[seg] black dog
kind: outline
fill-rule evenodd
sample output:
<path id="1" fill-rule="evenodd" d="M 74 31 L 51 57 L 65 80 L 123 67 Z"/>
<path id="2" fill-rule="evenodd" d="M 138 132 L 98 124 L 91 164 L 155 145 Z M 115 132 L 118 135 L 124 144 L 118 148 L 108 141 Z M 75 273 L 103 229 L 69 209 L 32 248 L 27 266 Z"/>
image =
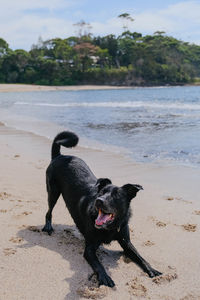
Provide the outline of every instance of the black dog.
<path id="1" fill-rule="evenodd" d="M 73 156 L 65 156 L 60 154 L 60 146 L 73 147 L 77 145 L 78 141 L 78 137 L 72 132 L 62 132 L 55 137 L 52 146 L 52 161 L 47 169 L 46 176 L 49 209 L 46 215 L 46 223 L 43 230 L 50 235 L 53 230 L 51 222 L 52 216 L 52 211 L 61 193 L 67 207 L 76 225 L 85 238 L 85 248 L 84 257 L 98 276 L 99 285 L 105 285 L 111 287 L 115 285 L 113 281 L 107 274 L 103 266 L 99 261 L 96 255 L 96 251 L 101 243 L 109 243 L 114 240 L 117 240 L 128 257 L 139 265 L 150 277 L 158 276 L 162 274 L 151 267 L 139 254 L 132 244 L 130 240 L 128 223 L 130 216 L 130 205 L 131 199 L 135 197 L 138 191 L 142 189 L 141 185 L 131 184 L 127 184 L 120 187 L 114 186 L 108 178 L 96 178 L 84 161 L 77 157 Z"/>

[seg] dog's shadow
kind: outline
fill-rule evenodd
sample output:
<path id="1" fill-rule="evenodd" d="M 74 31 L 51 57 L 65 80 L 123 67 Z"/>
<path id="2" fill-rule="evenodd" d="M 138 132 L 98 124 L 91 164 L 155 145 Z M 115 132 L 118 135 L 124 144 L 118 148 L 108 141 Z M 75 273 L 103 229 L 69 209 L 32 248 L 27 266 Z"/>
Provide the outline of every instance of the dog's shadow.
<path id="1" fill-rule="evenodd" d="M 49 236 L 41 230 L 43 226 L 38 225 L 37 227 L 33 226 L 25 227 L 18 231 L 18 236 L 22 238 L 27 243 L 17 247 L 22 248 L 31 248 L 37 246 L 43 247 L 52 251 L 56 252 L 61 255 L 64 260 L 68 261 L 70 266 L 70 270 L 74 274 L 72 276 L 65 279 L 69 285 L 69 292 L 64 299 L 77 299 L 77 291 L 80 286 L 84 284 L 91 286 L 90 278 L 93 273 L 91 269 L 83 257 L 84 249 L 85 244 L 84 239 L 75 226 L 69 226 L 57 224 L 58 225 L 54 225 L 54 230 L 55 230 L 51 236 Z M 99 259 L 103 264 L 109 275 L 110 275 L 109 270 L 117 267 L 119 258 L 122 256 L 123 252 L 118 251 L 108 250 L 101 246 L 97 253 Z M 96 284 L 94 280 L 94 285 L 97 286 L 97 282 Z M 48 263 L 51 264 L 51 261 Z"/>

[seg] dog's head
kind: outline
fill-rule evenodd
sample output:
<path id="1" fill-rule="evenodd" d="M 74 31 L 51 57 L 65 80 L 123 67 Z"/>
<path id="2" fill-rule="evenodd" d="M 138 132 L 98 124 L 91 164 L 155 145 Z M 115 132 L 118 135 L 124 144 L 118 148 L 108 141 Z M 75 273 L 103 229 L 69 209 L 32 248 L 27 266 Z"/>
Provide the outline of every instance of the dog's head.
<path id="1" fill-rule="evenodd" d="M 123 220 L 127 217 L 129 209 L 131 199 L 133 199 L 136 195 L 139 190 L 143 189 L 142 186 L 134 184 L 128 184 L 121 186 L 123 187 L 118 187 L 112 184 L 111 180 L 105 178 L 98 179 L 96 184 L 98 192 L 95 202 L 95 207 L 97 214 L 95 221 L 95 227 L 99 229 L 105 229 L 110 230 L 115 228 L 119 228 Z"/>

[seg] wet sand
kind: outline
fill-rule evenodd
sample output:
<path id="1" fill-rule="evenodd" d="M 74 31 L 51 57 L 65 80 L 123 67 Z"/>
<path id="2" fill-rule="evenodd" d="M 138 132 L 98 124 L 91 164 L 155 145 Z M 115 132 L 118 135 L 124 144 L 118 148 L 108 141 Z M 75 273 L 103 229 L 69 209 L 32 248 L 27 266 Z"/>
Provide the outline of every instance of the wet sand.
<path id="1" fill-rule="evenodd" d="M 200 270 L 199 266 L 200 256 L 200 213 L 199 180 L 200 170 L 194 168 L 173 166 L 166 167 L 147 164 L 137 164 L 119 155 L 103 151 L 99 151 L 78 147 L 72 150 L 62 149 L 62 152 L 77 155 L 85 160 L 97 177 L 107 177 L 112 179 L 113 183 L 120 186 L 126 183 L 137 183 L 143 185 L 144 189 L 132 201 L 131 205 L 133 212 L 130 222 L 131 236 L 133 243 L 143 257 L 155 268 L 163 272 L 163 276 L 151 279 L 136 265 L 123 256 L 120 246 L 115 241 L 108 246 L 102 246 L 99 252 L 99 257 L 108 273 L 113 279 L 116 285 L 114 289 L 103 287 L 98 288 L 94 275 L 89 282 L 88 277 L 92 274 L 92 270 L 83 258 L 84 240 L 76 228 L 61 198 L 59 200 L 53 212 L 53 222 L 55 231 L 51 237 L 40 231 L 44 224 L 44 218 L 47 208 L 45 180 L 45 171 L 50 159 L 50 153 L 51 141 L 36 135 L 6 127 L 0 123 L 0 163 L 1 167 L 0 180 L 0 238 L 1 242 L 0 261 L 0 300 L 19 299 L 37 300 L 42 299 L 48 300 L 57 299 L 121 299 L 186 300 L 200 299 Z"/>

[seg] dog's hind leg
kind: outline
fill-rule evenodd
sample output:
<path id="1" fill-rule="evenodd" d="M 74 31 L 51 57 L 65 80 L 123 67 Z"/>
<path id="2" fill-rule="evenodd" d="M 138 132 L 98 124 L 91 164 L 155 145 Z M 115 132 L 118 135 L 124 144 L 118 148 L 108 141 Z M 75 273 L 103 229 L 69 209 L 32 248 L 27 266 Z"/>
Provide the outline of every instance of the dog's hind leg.
<path id="1" fill-rule="evenodd" d="M 150 264 L 142 257 L 141 256 L 136 249 L 132 244 L 130 240 L 129 228 L 128 225 L 126 225 L 120 230 L 119 235 L 118 241 L 121 246 L 124 250 L 125 254 L 126 255 L 133 261 L 141 267 L 149 276 L 149 277 L 153 277 L 161 275 L 162 273 L 152 268 Z"/>
<path id="2" fill-rule="evenodd" d="M 53 184 L 51 186 L 47 183 L 48 200 L 48 204 L 49 208 L 46 214 L 46 223 L 42 230 L 42 231 L 46 232 L 50 235 L 51 235 L 53 231 L 52 222 L 52 211 L 60 195 L 61 194 L 59 190 L 56 186 L 57 185 Z"/>

